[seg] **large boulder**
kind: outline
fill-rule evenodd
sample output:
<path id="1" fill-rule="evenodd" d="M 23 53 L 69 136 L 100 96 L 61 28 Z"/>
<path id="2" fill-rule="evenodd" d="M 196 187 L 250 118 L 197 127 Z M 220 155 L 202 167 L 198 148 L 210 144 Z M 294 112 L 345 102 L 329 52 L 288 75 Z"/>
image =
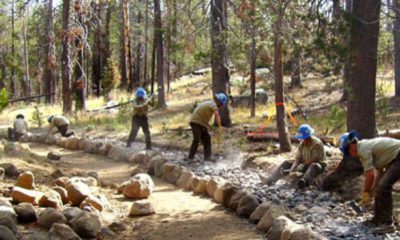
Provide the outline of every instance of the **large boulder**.
<path id="1" fill-rule="evenodd" d="M 154 175 L 155 177 L 159 177 L 160 178 L 162 176 L 163 172 L 163 165 L 168 163 L 168 160 L 163 158 L 158 158 L 157 156 L 156 160 L 157 159 L 155 163 L 154 164 Z"/>
<path id="2" fill-rule="evenodd" d="M 115 161 L 120 162 L 128 162 L 131 151 L 131 150 L 125 147 L 119 146 L 112 146 L 107 155 L 107 157 Z"/>
<path id="3" fill-rule="evenodd" d="M 99 216 L 93 213 L 82 211 L 80 214 L 75 217 L 70 221 L 70 225 L 72 228 L 80 237 L 85 238 L 94 238 L 100 232 L 101 228 L 101 222 Z"/>
<path id="4" fill-rule="evenodd" d="M 75 182 L 81 182 L 91 187 L 94 187 L 98 186 L 98 182 L 97 182 L 96 178 L 89 176 L 87 177 L 74 177 L 70 178 L 67 182 L 67 185 L 72 183 Z"/>
<path id="5" fill-rule="evenodd" d="M 104 204 L 102 200 L 95 196 L 91 195 L 90 195 L 80 204 L 80 208 L 85 208 L 87 206 L 93 207 L 94 208 L 101 212 L 104 208 Z"/>
<path id="6" fill-rule="evenodd" d="M 35 186 L 34 181 L 34 176 L 32 172 L 31 171 L 27 171 L 19 175 L 16 185 L 16 186 L 21 187 L 27 189 L 34 189 Z"/>
<path id="7" fill-rule="evenodd" d="M 74 206 L 79 206 L 83 200 L 84 201 L 91 193 L 91 191 L 87 184 L 86 184 L 82 182 L 78 181 L 76 182 L 72 182 L 68 183 L 66 189 L 68 193 L 68 201 Z"/>
<path id="8" fill-rule="evenodd" d="M 39 202 L 39 206 L 42 207 L 46 207 L 58 209 L 63 207 L 63 202 L 61 198 L 61 196 L 57 191 L 53 190 L 48 190 L 48 191 L 44 193 L 44 195 L 40 198 Z"/>
<path id="9" fill-rule="evenodd" d="M 221 187 L 226 183 L 224 179 L 215 177 L 213 177 L 208 181 L 207 186 L 207 195 L 212 198 L 214 197 L 214 192 L 215 194 L 216 189 Z"/>
<path id="10" fill-rule="evenodd" d="M 63 204 L 67 204 L 68 202 L 68 193 L 66 189 L 62 187 L 58 186 L 54 186 L 56 187 L 53 187 L 53 190 L 59 194 L 62 202 Z"/>
<path id="11" fill-rule="evenodd" d="M 276 218 L 267 234 L 267 238 L 273 240 L 289 239 L 290 235 L 296 230 L 302 228 L 304 228 L 300 225 L 295 223 L 291 220 L 285 216 L 278 216 L 280 217 Z M 306 239 L 310 239 L 308 238 L 303 238 L 303 240 Z"/>
<path id="12" fill-rule="evenodd" d="M 79 142 L 78 146 L 79 150 L 85 150 L 83 151 L 88 152 L 90 151 L 86 151 L 86 147 L 88 140 L 85 138 L 81 138 L 79 141 Z"/>
<path id="13" fill-rule="evenodd" d="M 50 151 L 47 155 L 47 159 L 49 160 L 56 161 L 60 160 L 62 156 L 61 155 L 59 152 L 55 151 Z"/>
<path id="14" fill-rule="evenodd" d="M 56 223 L 54 224 L 53 224 L 49 232 L 49 238 L 52 240 L 79 240 L 81 239 L 69 226 L 65 224 Z"/>
<path id="15" fill-rule="evenodd" d="M 250 220 L 255 223 L 258 223 L 259 221 L 269 209 L 271 207 L 272 203 L 270 202 L 262 202 L 264 203 L 260 204 L 250 216 Z"/>
<path id="16" fill-rule="evenodd" d="M 305 240 L 303 239 L 312 240 L 328 240 L 328 238 L 317 233 L 312 231 L 311 229 L 303 227 L 296 229 L 290 233 L 289 239 L 292 240 Z"/>
<path id="17" fill-rule="evenodd" d="M 235 211 L 237 208 L 241 199 L 246 193 L 245 191 L 239 190 L 241 191 L 237 191 L 231 198 L 229 202 L 228 208 L 229 208 Z"/>
<path id="18" fill-rule="evenodd" d="M 97 153 L 104 156 L 107 156 L 109 152 L 112 147 L 112 144 L 110 143 L 99 143 L 101 144 L 97 145 Z"/>
<path id="19" fill-rule="evenodd" d="M 182 167 L 172 163 L 167 163 L 162 166 L 162 179 L 172 184 L 175 184 L 182 172 Z"/>
<path id="20" fill-rule="evenodd" d="M 224 185 L 216 189 L 214 193 L 214 200 L 218 203 L 220 203 L 227 207 L 229 207 L 229 203 L 232 196 L 238 191 L 238 187 L 230 183 L 225 183 Z"/>
<path id="21" fill-rule="evenodd" d="M 80 208 L 76 207 L 69 207 L 65 208 L 62 212 L 62 214 L 66 217 L 67 221 L 69 221 L 80 214 L 83 211 Z"/>
<path id="22" fill-rule="evenodd" d="M 65 148 L 66 146 L 66 144 L 68 140 L 68 139 L 69 138 L 61 137 L 57 139 L 56 144 L 60 147 Z"/>
<path id="23" fill-rule="evenodd" d="M 158 162 L 162 162 L 161 164 L 166 162 L 168 160 L 166 159 L 160 155 L 157 155 L 153 157 L 147 162 L 146 167 L 148 170 L 148 174 L 155 175 L 155 168 Z"/>
<path id="24" fill-rule="evenodd" d="M 251 92 L 252 91 L 248 90 L 244 92 L 239 96 L 235 97 L 233 103 L 234 107 L 238 107 L 240 106 L 245 107 L 249 107 L 251 103 Z M 260 89 L 256 89 L 256 102 L 263 105 L 267 103 L 268 101 L 268 97 L 267 93 L 264 89 L 258 88 Z"/>
<path id="25" fill-rule="evenodd" d="M 12 191 L 11 192 L 11 196 L 14 202 L 19 203 L 30 203 L 34 205 L 37 205 L 38 201 L 41 197 L 44 194 L 42 193 L 37 191 L 25 189 L 26 188 L 17 187 L 13 187 Z"/>
<path id="26" fill-rule="evenodd" d="M 70 150 L 78 150 L 79 148 L 79 141 L 81 140 L 75 137 L 71 137 L 73 138 L 68 138 L 68 139 L 65 144 L 65 148 L 69 149 Z"/>
<path id="27" fill-rule="evenodd" d="M 45 144 L 52 145 L 56 144 L 60 137 L 58 137 L 54 135 L 50 135 L 46 137 L 44 141 Z"/>
<path id="28" fill-rule="evenodd" d="M 22 223 L 27 223 L 36 222 L 37 218 L 37 214 L 35 209 L 32 204 L 28 203 L 21 203 L 14 207 L 14 209 L 17 215 L 18 221 Z"/>
<path id="29" fill-rule="evenodd" d="M 0 225 L 0 239 L 3 240 L 17 240 L 17 239 L 14 233 L 8 228 L 4 226 Z"/>
<path id="30" fill-rule="evenodd" d="M 271 205 L 268 210 L 263 216 L 260 220 L 257 225 L 257 229 L 263 232 L 267 233 L 268 231 L 271 227 L 276 218 L 284 214 L 284 210 L 282 206 L 276 205 Z"/>
<path id="31" fill-rule="evenodd" d="M 143 164 L 147 165 L 152 157 L 153 157 L 157 154 L 154 151 L 150 150 L 144 150 L 140 151 L 129 156 L 128 162 L 138 164 Z"/>
<path id="32" fill-rule="evenodd" d="M 177 181 L 176 182 L 176 186 L 180 188 L 182 188 L 186 190 L 191 190 L 192 186 L 192 182 L 195 177 L 195 175 L 192 171 L 186 170 L 184 170 Z"/>
<path id="33" fill-rule="evenodd" d="M 135 201 L 132 205 L 129 215 L 131 217 L 144 216 L 154 214 L 155 212 L 154 208 L 151 203 L 145 200 L 141 200 L 139 201 Z"/>
<path id="34" fill-rule="evenodd" d="M 4 207 L 0 207 L 0 221 L 0 225 L 9 228 L 13 233 L 17 233 L 17 221 L 15 216 L 15 212 L 13 213 L 14 210 L 12 210 L 12 207 L 10 211 L 3 209 L 5 210 L 1 210 Z"/>
<path id="35" fill-rule="evenodd" d="M 141 199 L 146 198 L 153 192 L 154 186 L 153 180 L 151 178 L 148 174 L 137 174 L 129 180 L 128 181 L 128 182 L 124 188 L 122 193 L 126 198 L 133 199 Z"/>
<path id="36" fill-rule="evenodd" d="M 67 187 L 67 183 L 69 179 L 69 177 L 65 176 L 61 177 L 60 177 L 56 179 L 53 183 L 53 185 L 58 186 L 65 188 Z"/>
<path id="37" fill-rule="evenodd" d="M 236 214 L 240 217 L 247 218 L 251 217 L 250 216 L 256 209 L 259 205 L 259 199 L 254 195 L 248 192 L 246 192 L 246 193 L 240 200 L 238 205 L 236 209 Z"/>
<path id="38" fill-rule="evenodd" d="M 50 229 L 54 223 L 67 223 L 67 219 L 66 218 L 62 213 L 57 210 L 53 208 L 47 208 L 39 214 L 38 221 L 39 225 L 47 229 Z"/>

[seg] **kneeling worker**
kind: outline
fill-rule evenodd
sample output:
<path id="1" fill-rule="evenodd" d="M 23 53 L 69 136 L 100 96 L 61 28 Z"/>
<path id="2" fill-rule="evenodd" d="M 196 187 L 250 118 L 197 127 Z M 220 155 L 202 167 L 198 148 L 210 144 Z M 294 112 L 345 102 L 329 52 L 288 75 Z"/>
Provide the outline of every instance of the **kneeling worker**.
<path id="1" fill-rule="evenodd" d="M 24 118 L 24 115 L 20 114 L 19 113 L 16 117 L 16 119 L 13 124 L 13 128 L 8 128 L 8 139 L 11 141 L 18 141 L 23 135 L 27 133 L 28 127 L 28 125 Z"/>
<path id="2" fill-rule="evenodd" d="M 204 147 L 204 160 L 208 161 L 212 160 L 211 157 L 212 154 L 211 139 L 209 132 L 209 129 L 211 129 L 209 122 L 214 114 L 215 120 L 220 126 L 221 120 L 218 111 L 218 109 L 222 107 L 227 103 L 228 99 L 225 93 L 218 93 L 214 95 L 214 99 L 203 102 L 198 105 L 194 111 L 191 117 L 190 124 L 192 131 L 193 135 L 193 139 L 189 153 L 188 160 L 193 160 L 198 148 L 199 143 L 202 143 Z"/>
<path id="3" fill-rule="evenodd" d="M 283 162 L 278 168 L 271 176 L 267 178 L 262 175 L 259 176 L 265 184 L 271 185 L 287 174 L 297 172 L 304 173 L 298 183 L 298 188 L 303 188 L 310 185 L 316 177 L 324 172 L 326 166 L 325 159 L 326 158 L 324 148 L 322 141 L 318 138 L 314 136 L 315 130 L 311 126 L 307 124 L 302 124 L 299 128 L 297 133 L 295 137 L 302 141 L 298 147 L 298 151 L 296 159 L 294 162 L 290 160 Z"/>
<path id="4" fill-rule="evenodd" d="M 372 198 L 372 192 L 375 192 L 375 196 L 374 217 L 370 220 L 366 221 L 365 224 L 375 227 L 372 231 L 377 234 L 382 234 L 395 231 L 393 224 L 393 201 L 392 194 L 393 186 L 400 178 L 400 141 L 396 139 L 384 137 L 380 137 L 372 139 L 368 139 L 358 140 L 358 132 L 353 131 L 342 135 L 339 140 L 339 148 L 343 154 L 347 154 L 358 159 L 363 165 L 365 178 L 364 183 L 364 189 L 361 202 L 364 207 L 370 207 Z"/>
<path id="5" fill-rule="evenodd" d="M 70 125 L 70 121 L 64 116 L 54 115 L 52 115 L 48 117 L 49 127 L 47 134 L 48 135 L 51 133 L 53 128 L 56 127 L 58 131 L 64 137 L 70 137 L 70 136 L 75 134 L 76 133 L 72 132 L 67 133 Z"/>

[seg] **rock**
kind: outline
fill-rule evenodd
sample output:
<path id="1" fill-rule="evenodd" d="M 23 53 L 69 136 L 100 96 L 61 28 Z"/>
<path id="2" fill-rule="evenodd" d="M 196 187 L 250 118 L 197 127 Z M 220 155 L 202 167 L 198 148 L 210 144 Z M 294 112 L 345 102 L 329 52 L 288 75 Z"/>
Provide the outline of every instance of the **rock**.
<path id="1" fill-rule="evenodd" d="M 47 159 L 50 160 L 57 161 L 61 159 L 61 154 L 55 151 L 50 151 L 47 155 Z"/>
<path id="2" fill-rule="evenodd" d="M 130 181 L 129 180 L 122 183 L 122 184 L 118 186 L 117 190 L 118 194 L 122 194 L 126 186 L 130 184 Z"/>
<path id="3" fill-rule="evenodd" d="M 5 169 L 0 167 L 0 179 L 5 179 Z"/>
<path id="4" fill-rule="evenodd" d="M 84 144 L 84 149 L 80 149 L 83 150 L 88 153 L 97 154 L 98 150 L 98 148 L 102 146 L 104 144 L 94 141 L 86 140 Z"/>
<path id="5" fill-rule="evenodd" d="M 175 184 L 182 172 L 182 167 L 172 163 L 167 163 L 162 166 L 162 174 L 161 178 L 168 182 L 172 184 Z"/>
<path id="6" fill-rule="evenodd" d="M 30 148 L 28 144 L 24 143 L 12 142 L 8 142 L 4 147 L 4 152 L 8 154 L 17 154 L 23 152 L 29 152 L 30 150 Z"/>
<path id="7" fill-rule="evenodd" d="M 11 203 L 8 199 L 0 197 L 0 206 L 9 207 L 13 208 L 12 207 L 12 204 Z"/>
<path id="8" fill-rule="evenodd" d="M 73 218 L 70 222 L 70 224 L 72 228 L 80 237 L 85 238 L 94 238 L 100 232 L 101 228 L 101 223 L 99 218 L 96 214 L 84 211 L 83 210 L 80 214 Z"/>
<path id="9" fill-rule="evenodd" d="M 144 166 L 136 165 L 134 165 L 134 166 L 130 168 L 130 176 L 134 176 L 140 173 L 145 173 L 148 171 L 142 167 Z"/>
<path id="10" fill-rule="evenodd" d="M 85 183 L 81 182 L 77 181 L 79 182 L 72 182 L 68 184 L 67 185 L 66 189 L 68 193 L 68 201 L 74 206 L 79 206 L 83 200 L 91 194 L 90 188 Z"/>
<path id="11" fill-rule="evenodd" d="M 239 96 L 235 97 L 234 101 L 233 102 L 235 107 L 242 106 L 246 107 L 251 105 L 251 94 L 250 90 L 247 90 Z M 267 93 L 264 89 L 260 88 L 256 89 L 256 102 L 260 104 L 264 105 L 268 103 L 268 97 Z"/>
<path id="12" fill-rule="evenodd" d="M 39 202 L 39 206 L 42 207 L 48 207 L 58 209 L 63 207 L 63 202 L 61 198 L 61 196 L 58 191 L 53 190 L 49 190 L 40 198 Z"/>
<path id="13" fill-rule="evenodd" d="M 46 232 L 37 232 L 39 233 L 34 233 L 29 235 L 24 238 L 24 240 L 49 240 L 49 234 Z"/>
<path id="14" fill-rule="evenodd" d="M 85 150 L 86 153 L 86 151 L 85 146 L 86 148 L 87 139 L 83 138 L 82 137 L 79 141 L 78 148 L 80 150 Z"/>
<path id="15" fill-rule="evenodd" d="M 8 178 L 14 178 L 18 176 L 19 174 L 17 167 L 13 164 L 9 163 L 2 163 L 1 165 L 0 163 L 0 167 L 4 169 L 5 171 L 5 176 Z"/>
<path id="16" fill-rule="evenodd" d="M 325 240 L 329 239 L 325 237 L 312 231 L 311 229 L 302 227 L 302 228 L 295 229 L 294 231 L 290 233 L 289 239 L 292 240 L 306 240 L 304 239 L 311 240 Z"/>
<path id="17" fill-rule="evenodd" d="M 104 204 L 100 199 L 96 197 L 91 195 L 92 196 L 88 196 L 80 205 L 80 209 L 81 207 L 82 209 L 87 206 L 90 206 L 96 209 L 101 212 L 104 208 Z"/>
<path id="18" fill-rule="evenodd" d="M 236 209 L 236 214 L 240 217 L 247 218 L 251 217 L 250 216 L 260 204 L 258 198 L 254 195 L 248 192 L 246 192 L 246 193 L 240 200 L 237 208 Z"/>
<path id="19" fill-rule="evenodd" d="M 129 215 L 131 217 L 144 216 L 154 214 L 155 212 L 154 208 L 150 202 L 143 200 L 139 200 L 141 201 L 135 201 L 132 205 Z"/>
<path id="20" fill-rule="evenodd" d="M 159 178 L 161 177 L 163 172 L 162 170 L 162 166 L 167 163 L 167 160 L 162 158 L 156 158 L 159 159 L 155 162 L 154 169 L 154 175 L 155 177 L 159 177 Z"/>
<path id="21" fill-rule="evenodd" d="M 109 152 L 112 147 L 112 144 L 108 143 L 104 144 L 104 143 L 100 145 L 102 146 L 97 146 L 97 150 L 98 154 L 105 156 L 107 156 Z"/>
<path id="22" fill-rule="evenodd" d="M 34 189 L 34 176 L 32 172 L 28 171 L 27 171 L 19 175 L 16 185 L 16 186 L 21 187 L 27 189 Z"/>
<path id="23" fill-rule="evenodd" d="M 58 186 L 65 188 L 67 187 L 67 183 L 69 179 L 69 177 L 65 176 L 64 177 L 60 177 L 56 179 L 53 183 L 53 185 Z"/>
<path id="24" fill-rule="evenodd" d="M 208 182 L 207 185 L 207 195 L 212 198 L 213 198 L 214 194 L 216 189 L 222 187 L 226 182 L 221 178 L 212 177 Z"/>
<path id="25" fill-rule="evenodd" d="M 15 235 L 17 232 L 17 223 L 14 210 L 13 211 L 12 207 L 10 211 L 0 210 L 0 225 L 6 227 L 12 231 Z M 2 206 L 1 208 L 3 208 Z"/>
<path id="26" fill-rule="evenodd" d="M 195 176 L 192 181 L 192 189 L 195 194 L 203 195 L 206 194 L 207 190 L 207 184 L 209 180 L 209 177 L 199 177 Z"/>
<path id="27" fill-rule="evenodd" d="M 115 161 L 120 162 L 128 162 L 129 158 L 129 156 L 130 150 L 127 148 L 119 146 L 112 146 L 107 155 L 107 157 Z"/>
<path id="28" fill-rule="evenodd" d="M 142 150 L 130 156 L 128 161 L 131 163 L 135 163 L 140 165 L 149 163 L 150 159 L 157 154 L 154 151 L 150 150 Z"/>
<path id="29" fill-rule="evenodd" d="M 65 216 L 57 210 L 53 208 L 47 208 L 39 214 L 38 221 L 39 225 L 47 229 L 50 229 L 54 223 L 67 223 L 67 220 Z"/>
<path id="30" fill-rule="evenodd" d="M 129 180 L 129 182 L 124 188 L 122 193 L 126 198 L 135 199 L 141 199 L 146 198 L 152 193 L 154 188 L 154 184 L 150 176 L 146 174 L 138 174 Z"/>
<path id="31" fill-rule="evenodd" d="M 57 140 L 58 142 L 60 138 L 55 136 L 56 135 L 51 135 L 47 136 L 44 140 L 44 143 L 49 145 L 53 145 L 57 143 Z"/>
<path id="32" fill-rule="evenodd" d="M 69 221 L 80 214 L 82 211 L 80 208 L 76 207 L 67 207 L 69 208 L 65 208 L 62 212 L 62 214 L 66 217 L 67 221 Z"/>
<path id="33" fill-rule="evenodd" d="M 34 205 L 35 205 L 39 202 L 38 201 L 43 194 L 43 193 L 37 191 L 25 189 L 20 187 L 13 187 L 12 191 L 11 192 L 11 196 L 14 202 L 19 203 L 30 203 Z"/>
<path id="34" fill-rule="evenodd" d="M 291 220 L 285 216 L 278 216 L 280 217 L 276 218 L 267 234 L 267 238 L 273 240 L 289 239 L 290 235 L 296 230 L 302 228 L 302 226 L 298 224 L 295 223 Z M 301 240 L 308 239 L 309 238 L 305 238 Z"/>
<path id="35" fill-rule="evenodd" d="M 59 169 L 56 169 L 50 176 L 55 179 L 65 176 L 67 175 L 61 170 Z"/>
<path id="36" fill-rule="evenodd" d="M 264 215 L 269 209 L 271 207 L 272 203 L 270 202 L 263 202 L 262 204 L 258 206 L 255 210 L 250 216 L 250 220 L 253 222 L 257 223 Z"/>
<path id="37" fill-rule="evenodd" d="M 81 182 L 91 187 L 96 187 L 98 184 L 97 180 L 93 177 L 89 176 L 87 177 L 73 177 L 71 178 L 67 181 L 67 185 L 72 183 L 73 182 Z"/>
<path id="38" fill-rule="evenodd" d="M 58 193 L 60 197 L 63 204 L 67 204 L 68 202 L 68 193 L 66 189 L 62 187 L 58 186 L 54 187 L 53 186 L 53 190 Z"/>
<path id="39" fill-rule="evenodd" d="M 65 148 L 69 149 L 70 150 L 78 150 L 79 148 L 79 139 L 75 137 L 71 137 L 73 138 L 68 138 L 68 139 L 65 144 Z"/>
<path id="40" fill-rule="evenodd" d="M 257 229 L 263 232 L 267 233 L 268 231 L 271 227 L 276 218 L 277 218 L 283 214 L 284 213 L 284 209 L 281 206 L 277 205 L 271 205 L 268 210 L 263 216 L 258 223 L 256 227 L 257 227 Z"/>
<path id="41" fill-rule="evenodd" d="M 155 175 L 155 169 L 157 164 L 162 164 L 166 162 L 168 160 L 164 158 L 160 155 L 159 155 L 152 157 L 146 166 L 148 170 L 148 174 Z"/>
<path id="42" fill-rule="evenodd" d="M 53 224 L 49 232 L 49 239 L 54 240 L 79 240 L 81 239 L 69 226 L 65 224 L 56 223 L 54 224 Z"/>
<path id="43" fill-rule="evenodd" d="M 14 207 L 14 209 L 17 215 L 18 221 L 22 223 L 27 223 L 36 222 L 37 220 L 37 214 L 32 204 L 28 203 L 21 203 Z"/>
<path id="44" fill-rule="evenodd" d="M 229 208 L 235 211 L 238 206 L 241 199 L 246 193 L 246 192 L 241 190 L 239 191 L 238 191 L 231 197 L 228 207 Z"/>
<path id="45" fill-rule="evenodd" d="M 17 240 L 17 239 L 13 232 L 8 228 L 4 226 L 0 225 L 0 239 L 3 240 Z"/>
<path id="46" fill-rule="evenodd" d="M 180 188 L 182 188 L 186 190 L 191 190 L 192 183 L 193 179 L 195 176 L 195 174 L 191 171 L 185 170 L 187 171 L 183 171 L 179 178 L 176 182 L 176 186 Z"/>
<path id="47" fill-rule="evenodd" d="M 56 140 L 56 144 L 60 147 L 65 148 L 66 146 L 67 140 L 68 142 L 68 138 L 62 137 L 61 137 Z"/>
<path id="48" fill-rule="evenodd" d="M 229 203 L 232 196 L 238 191 L 238 187 L 230 183 L 225 183 L 224 185 L 219 188 L 216 189 L 214 193 L 214 200 L 218 203 L 220 203 L 227 207 L 229 206 Z"/>
<path id="49" fill-rule="evenodd" d="M 122 222 L 114 222 L 112 223 L 111 223 L 108 227 L 115 232 L 118 232 L 125 231 L 127 228 L 126 224 Z"/>

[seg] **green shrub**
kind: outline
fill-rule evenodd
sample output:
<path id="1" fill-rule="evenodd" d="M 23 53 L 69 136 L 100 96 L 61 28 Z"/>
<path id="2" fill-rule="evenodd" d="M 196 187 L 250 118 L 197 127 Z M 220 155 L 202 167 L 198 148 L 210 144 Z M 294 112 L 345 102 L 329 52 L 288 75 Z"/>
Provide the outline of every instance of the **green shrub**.
<path id="1" fill-rule="evenodd" d="M 33 113 L 32 112 L 31 122 L 35 124 L 40 128 L 42 128 L 44 122 L 43 119 L 44 117 L 44 113 L 40 110 L 38 106 L 35 106 L 35 109 Z"/>
<path id="2" fill-rule="evenodd" d="M 107 95 L 114 89 L 117 87 L 120 82 L 121 76 L 118 69 L 118 66 L 113 58 L 109 57 L 107 61 L 107 64 L 104 71 L 103 83 L 102 88 L 102 95 L 106 96 Z"/>

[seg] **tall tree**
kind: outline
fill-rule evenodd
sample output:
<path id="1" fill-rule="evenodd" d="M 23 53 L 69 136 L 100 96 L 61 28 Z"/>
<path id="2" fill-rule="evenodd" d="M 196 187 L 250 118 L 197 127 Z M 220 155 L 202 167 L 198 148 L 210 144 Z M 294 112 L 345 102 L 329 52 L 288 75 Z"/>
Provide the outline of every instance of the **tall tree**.
<path id="1" fill-rule="evenodd" d="M 227 47 L 227 36 L 226 32 L 227 30 L 226 7 L 226 0 L 211 0 L 211 57 L 213 94 L 220 92 L 227 93 L 229 89 L 229 85 L 230 75 L 229 69 L 227 61 L 228 54 Z M 232 125 L 228 105 L 227 103 L 225 106 L 219 109 L 219 114 L 220 112 L 222 126 L 229 127 Z"/>
<path id="2" fill-rule="evenodd" d="M 149 0 L 145 0 L 145 17 L 144 42 L 144 50 L 143 75 L 144 82 L 143 86 L 147 86 L 149 84 L 148 79 L 148 40 L 149 40 L 148 36 L 149 18 Z"/>
<path id="3" fill-rule="evenodd" d="M 354 129 L 358 130 L 363 138 L 371 138 L 375 136 L 376 129 L 375 114 L 376 73 L 377 69 L 377 52 L 379 29 L 379 17 L 381 5 L 381 1 L 377 0 L 366 0 L 362 1 L 353 1 L 353 14 L 354 18 L 351 29 L 350 76 L 349 83 L 350 89 L 347 107 L 347 126 L 349 130 Z"/>
<path id="4" fill-rule="evenodd" d="M 395 95 L 396 97 L 400 96 L 400 0 L 393 0 L 393 9 L 395 13 L 395 17 L 393 23 L 393 31 L 395 58 L 395 63 L 394 67 L 395 75 Z"/>
<path id="5" fill-rule="evenodd" d="M 95 13 L 95 17 L 94 20 L 95 24 L 94 35 L 94 43 L 92 49 L 93 56 L 92 65 L 92 81 L 95 88 L 95 95 L 100 96 L 101 87 L 102 69 L 105 64 L 104 60 L 102 58 L 102 51 L 106 50 L 102 48 L 103 37 L 102 32 L 102 16 L 103 0 L 98 2 L 92 2 L 92 8 Z"/>
<path id="6" fill-rule="evenodd" d="M 84 65 L 83 66 L 84 46 L 84 36 L 86 33 L 84 28 L 83 15 L 83 4 L 82 0 L 75 0 L 75 9 L 80 30 L 78 35 L 76 37 L 75 42 L 75 46 L 77 50 L 77 59 L 74 71 L 75 79 L 73 86 L 73 90 L 75 95 L 76 101 L 75 106 L 75 110 L 81 110 L 86 108 L 85 93 L 86 80 L 83 69 Z"/>
<path id="7" fill-rule="evenodd" d="M 121 14 L 122 18 L 121 31 L 121 88 L 125 90 L 128 89 L 128 84 L 132 83 L 131 82 L 131 55 L 130 42 L 129 15 L 129 0 L 121 0 Z"/>
<path id="8" fill-rule="evenodd" d="M 348 98 L 350 71 L 350 56 L 347 56 L 344 64 L 343 73 L 343 94 L 341 98 L 341 101 L 346 101 Z M 346 4 L 345 9 L 345 14 L 350 14 L 352 11 L 353 0 L 346 0 L 345 3 Z M 350 48 L 351 41 L 351 37 L 347 35 L 347 36 L 344 37 L 344 44 Z"/>
<path id="9" fill-rule="evenodd" d="M 283 39 L 283 24 L 285 13 L 286 8 L 290 1 L 286 0 L 273 7 L 276 14 L 276 19 L 274 23 L 274 63 L 275 85 L 275 92 L 276 114 L 276 119 L 278 132 L 279 136 L 280 150 L 283 152 L 287 152 L 291 150 L 290 134 L 288 130 L 286 112 L 284 99 L 283 80 L 283 59 L 282 55 Z"/>
<path id="10" fill-rule="evenodd" d="M 28 10 L 26 4 L 22 9 L 22 17 L 23 15 L 22 24 L 22 28 L 23 48 L 24 71 L 25 70 L 24 76 L 22 80 L 22 91 L 24 96 L 30 96 L 31 90 L 30 76 L 29 65 L 29 51 L 28 47 L 27 30 L 26 22 L 27 16 L 27 12 Z"/>
<path id="11" fill-rule="evenodd" d="M 48 3 L 47 21 L 46 30 L 47 39 L 46 52 L 46 59 L 45 68 L 43 76 L 44 88 L 44 93 L 46 94 L 55 93 L 56 89 L 56 63 L 55 48 L 54 44 L 55 40 L 54 26 L 53 7 L 53 0 L 49 0 Z M 45 100 L 48 103 L 55 103 L 55 94 L 53 95 L 46 95 Z"/>
<path id="12" fill-rule="evenodd" d="M 138 8 L 139 8 L 137 12 L 136 25 L 135 33 L 136 45 L 135 50 L 136 48 L 135 57 L 136 55 L 134 67 L 133 77 L 132 82 L 133 80 L 134 87 L 136 87 L 140 86 L 141 77 L 142 77 L 141 73 L 142 69 L 142 41 L 141 37 L 142 33 L 141 27 L 142 21 L 142 13 L 140 8 L 141 6 L 141 0 L 138 0 Z"/>
<path id="13" fill-rule="evenodd" d="M 163 37 L 163 29 L 162 24 L 161 13 L 160 0 L 154 0 L 154 40 L 156 52 L 157 68 L 157 87 L 158 101 L 157 106 L 160 107 L 166 107 L 165 97 L 164 74 L 164 60 Z"/>
<path id="14" fill-rule="evenodd" d="M 11 13 L 11 20 L 12 24 L 11 29 L 11 58 L 12 56 L 11 63 L 11 82 L 10 87 L 12 92 L 11 92 L 10 96 L 14 97 L 18 96 L 17 90 L 17 86 L 15 76 L 15 63 L 16 59 L 15 50 L 15 35 L 16 37 L 15 28 L 15 0 L 12 0 Z"/>
<path id="15" fill-rule="evenodd" d="M 62 9 L 62 32 L 63 30 L 62 39 L 62 43 L 61 66 L 62 75 L 63 109 L 63 113 L 72 113 L 72 99 L 71 82 L 70 84 L 71 78 L 71 74 L 70 43 L 70 0 L 63 0 Z"/>

